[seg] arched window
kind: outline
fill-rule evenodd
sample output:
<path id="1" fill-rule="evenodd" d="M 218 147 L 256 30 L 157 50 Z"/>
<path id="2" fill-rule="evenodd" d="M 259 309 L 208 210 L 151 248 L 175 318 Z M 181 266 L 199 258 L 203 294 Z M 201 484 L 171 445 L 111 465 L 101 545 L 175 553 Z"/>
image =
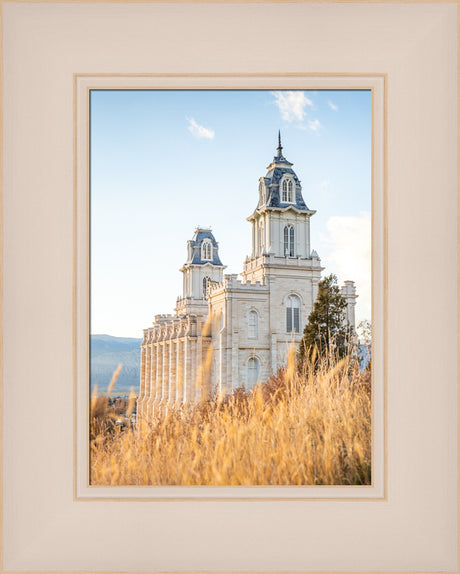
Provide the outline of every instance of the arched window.
<path id="1" fill-rule="evenodd" d="M 300 300 L 298 296 L 294 295 L 289 295 L 286 301 L 286 333 L 293 333 L 291 332 L 300 333 Z"/>
<path id="2" fill-rule="evenodd" d="M 292 180 L 291 178 L 288 182 L 288 199 L 287 199 L 289 203 L 292 203 L 293 199 L 292 198 Z"/>
<path id="3" fill-rule="evenodd" d="M 247 387 L 250 388 L 254 387 L 257 383 L 259 377 L 260 363 L 259 359 L 256 357 L 250 357 L 247 364 Z"/>
<path id="4" fill-rule="evenodd" d="M 209 286 L 210 280 L 210 278 L 208 277 L 204 277 L 203 280 L 203 297 L 205 298 L 207 294 Z"/>
<path id="5" fill-rule="evenodd" d="M 204 241 L 202 244 L 202 259 L 205 260 L 211 260 L 212 258 L 212 246 L 210 241 Z"/>
<path id="6" fill-rule="evenodd" d="M 293 183 L 292 179 L 285 179 L 282 184 L 282 202 L 285 203 L 293 203 Z"/>
<path id="7" fill-rule="evenodd" d="M 259 231 L 259 251 L 260 255 L 262 253 L 264 241 L 263 240 L 264 233 L 263 224 L 260 224 Z"/>
<path id="8" fill-rule="evenodd" d="M 290 257 L 295 257 L 295 251 L 294 247 L 295 241 L 295 234 L 293 225 L 289 225 L 284 227 L 284 254 Z"/>
<path id="9" fill-rule="evenodd" d="M 258 314 L 255 310 L 251 310 L 249 313 L 248 318 L 248 336 L 251 338 L 257 338 L 258 336 Z"/>
<path id="10" fill-rule="evenodd" d="M 288 200 L 287 180 L 284 180 L 282 184 L 282 202 L 287 202 Z"/>

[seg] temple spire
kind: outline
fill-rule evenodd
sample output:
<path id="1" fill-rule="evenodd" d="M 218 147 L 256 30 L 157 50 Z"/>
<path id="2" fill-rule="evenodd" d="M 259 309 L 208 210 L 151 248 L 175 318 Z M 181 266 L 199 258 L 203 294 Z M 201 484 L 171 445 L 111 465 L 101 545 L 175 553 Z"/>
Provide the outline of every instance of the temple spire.
<path id="1" fill-rule="evenodd" d="M 277 146 L 278 157 L 281 157 L 282 155 L 282 149 L 283 149 L 281 144 L 281 140 L 280 129 L 278 132 L 278 148 Z"/>
<path id="2" fill-rule="evenodd" d="M 286 164 L 290 166 L 292 163 L 287 161 L 282 152 L 283 148 L 281 141 L 281 134 L 279 129 L 278 132 L 278 146 L 276 149 L 276 154 L 273 159 L 273 163 L 277 164 L 282 163 Z"/>

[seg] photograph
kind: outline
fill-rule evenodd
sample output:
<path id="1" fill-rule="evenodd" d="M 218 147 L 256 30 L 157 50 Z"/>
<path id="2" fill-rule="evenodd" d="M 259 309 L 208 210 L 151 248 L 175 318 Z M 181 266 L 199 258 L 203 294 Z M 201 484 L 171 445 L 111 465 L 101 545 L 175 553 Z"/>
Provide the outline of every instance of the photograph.
<path id="1" fill-rule="evenodd" d="M 89 136 L 90 294 L 89 468 L 91 486 L 241 486 L 372 485 L 372 161 L 372 91 L 368 89 L 305 90 L 232 89 L 91 89 L 90 94 Z"/>

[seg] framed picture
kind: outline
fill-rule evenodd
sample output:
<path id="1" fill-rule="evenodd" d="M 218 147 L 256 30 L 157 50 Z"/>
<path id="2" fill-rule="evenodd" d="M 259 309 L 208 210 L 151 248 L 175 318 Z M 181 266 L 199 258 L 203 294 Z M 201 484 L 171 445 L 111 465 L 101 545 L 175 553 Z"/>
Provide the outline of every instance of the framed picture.
<path id="1" fill-rule="evenodd" d="M 449 3 L 194 3 L 2 3 L 4 155 L 3 428 L 3 571 L 157 571 L 457 571 L 457 387 L 456 194 L 457 182 L 456 75 L 457 3 Z M 347 324 L 357 325 L 359 302 L 359 245 L 353 258 L 335 258 L 318 244 L 334 246 L 327 224 L 331 217 L 351 216 L 331 189 L 333 210 L 322 215 L 313 200 L 323 181 L 309 184 L 298 137 L 309 135 L 311 151 L 318 154 L 310 173 L 333 162 L 333 139 L 320 155 L 326 132 L 355 96 L 369 97 L 343 131 L 343 188 L 347 187 L 354 218 L 371 218 L 372 289 L 368 289 L 373 324 L 370 479 L 353 484 L 353 480 L 292 480 L 297 461 L 277 483 L 272 475 L 240 480 L 180 480 L 191 461 L 172 479 L 153 478 L 136 470 L 135 454 L 123 452 L 123 465 L 91 431 L 91 367 L 96 376 L 98 346 L 114 342 L 88 335 L 134 336 L 137 328 L 116 326 L 146 322 L 139 359 L 140 385 L 110 431 L 120 439 L 128 435 L 135 410 L 138 424 L 153 425 L 175 411 L 185 417 L 196 408 L 199 392 L 222 404 L 239 391 L 246 401 L 263 400 L 263 381 L 284 365 L 289 335 L 298 350 L 322 280 L 330 270 L 347 282 L 341 292 Z M 370 134 L 364 149 L 370 161 L 354 165 L 352 158 L 364 120 Z M 361 177 L 372 191 L 370 211 L 358 195 Z M 185 344 L 186 335 L 201 345 L 201 356 Z M 151 279 L 132 278 L 130 263 Z M 298 446 L 295 427 L 289 427 L 290 446 Z M 282 289 L 266 286 L 281 279 L 290 284 Z M 100 370 L 97 381 L 99 394 L 106 390 Z M 302 290 L 296 287 L 296 273 L 302 267 Z M 353 265 L 354 275 L 344 277 L 341 268 Z M 168 279 L 182 267 L 185 280 Z M 190 199 L 195 182 L 199 205 Z M 216 335 L 227 328 L 225 344 Z M 174 149 L 183 166 L 175 167 Z M 270 295 L 277 305 L 265 308 Z M 323 217 L 322 231 L 313 227 Z"/>

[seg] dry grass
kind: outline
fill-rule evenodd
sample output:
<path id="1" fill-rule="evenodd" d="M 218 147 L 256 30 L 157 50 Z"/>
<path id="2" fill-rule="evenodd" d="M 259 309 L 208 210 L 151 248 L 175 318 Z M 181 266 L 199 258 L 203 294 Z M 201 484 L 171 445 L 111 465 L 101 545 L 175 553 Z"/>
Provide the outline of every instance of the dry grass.
<path id="1" fill-rule="evenodd" d="M 194 406 L 178 406 L 148 425 L 143 422 L 122 432 L 94 432 L 91 441 L 91 483 L 99 485 L 304 485 L 371 484 L 371 410 L 370 373 L 363 374 L 347 357 L 328 368 L 323 365 L 315 370 L 309 369 L 300 374 L 297 369 L 294 349 L 290 354 L 287 368 L 250 392 L 238 389 L 230 395 L 215 397 Z"/>

